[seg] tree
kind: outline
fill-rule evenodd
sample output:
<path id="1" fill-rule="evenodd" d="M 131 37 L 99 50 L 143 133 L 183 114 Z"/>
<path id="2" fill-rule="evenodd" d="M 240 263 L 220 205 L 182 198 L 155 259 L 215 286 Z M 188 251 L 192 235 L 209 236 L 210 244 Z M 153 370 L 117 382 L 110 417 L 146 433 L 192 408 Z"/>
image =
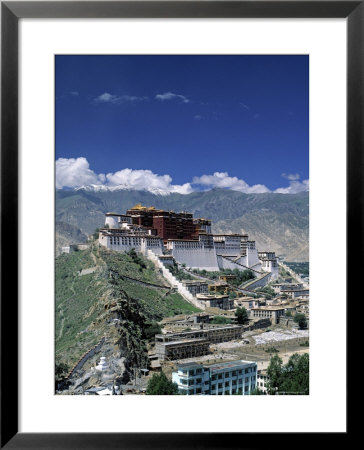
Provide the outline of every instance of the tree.
<path id="1" fill-rule="evenodd" d="M 69 370 L 69 369 L 68 365 L 62 362 L 58 361 L 56 361 L 55 368 L 55 376 L 57 381 L 63 380 L 67 374 Z"/>
<path id="2" fill-rule="evenodd" d="M 243 307 L 238 307 L 235 313 L 235 314 L 237 318 L 237 322 L 240 324 L 244 324 L 249 321 L 248 317 L 248 313 L 246 309 Z"/>
<path id="3" fill-rule="evenodd" d="M 285 366 L 283 366 L 283 380 L 282 384 L 279 389 L 283 393 L 302 395 L 309 395 L 309 356 L 307 353 L 301 355 L 297 354 L 293 354 Z"/>
<path id="4" fill-rule="evenodd" d="M 282 382 L 281 377 L 282 379 L 282 365 L 283 361 L 278 355 L 274 355 L 271 359 L 267 371 L 268 378 L 269 380 L 267 384 L 267 391 L 269 395 L 274 395 L 280 387 Z"/>
<path id="5" fill-rule="evenodd" d="M 231 323 L 231 319 L 223 316 L 214 316 L 210 321 L 210 323 L 215 324 L 229 324 Z"/>
<path id="6" fill-rule="evenodd" d="M 160 334 L 162 330 L 160 324 L 154 321 L 150 322 L 146 322 L 145 324 L 144 330 L 144 337 L 148 340 L 153 340 L 156 334 Z"/>
<path id="7" fill-rule="evenodd" d="M 126 252 L 132 259 L 134 263 L 140 266 L 138 271 L 142 271 L 142 269 L 146 269 L 147 267 L 145 263 L 142 258 L 140 258 L 135 250 L 135 248 L 133 248 L 128 252 Z"/>
<path id="8" fill-rule="evenodd" d="M 298 323 L 300 329 L 304 329 L 307 328 L 307 320 L 304 314 L 300 313 L 299 313 L 294 316 L 294 322 L 297 323 Z"/>
<path id="9" fill-rule="evenodd" d="M 309 357 L 308 353 L 300 355 L 296 353 L 292 355 L 286 365 L 282 365 L 282 360 L 276 355 L 271 358 L 267 373 L 269 380 L 267 384 L 267 390 L 270 395 L 280 394 L 299 395 L 309 395 Z"/>
<path id="10" fill-rule="evenodd" d="M 177 384 L 168 379 L 164 372 L 160 372 L 159 374 L 153 374 L 152 378 L 149 380 L 148 385 L 146 391 L 146 395 L 178 395 L 178 388 Z"/>
<path id="11" fill-rule="evenodd" d="M 93 234 L 93 239 L 96 240 L 99 238 L 99 234 L 100 228 L 96 228 L 94 233 Z"/>

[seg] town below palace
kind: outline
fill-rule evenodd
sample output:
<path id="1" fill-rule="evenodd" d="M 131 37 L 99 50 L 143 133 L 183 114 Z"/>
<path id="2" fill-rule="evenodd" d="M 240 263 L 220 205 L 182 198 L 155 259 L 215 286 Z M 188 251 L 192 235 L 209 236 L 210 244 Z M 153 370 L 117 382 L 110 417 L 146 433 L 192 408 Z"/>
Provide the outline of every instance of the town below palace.
<path id="1" fill-rule="evenodd" d="M 162 210 L 137 204 L 124 214 L 111 212 L 106 213 L 104 226 L 98 230 L 98 247 L 117 252 L 138 252 L 151 261 L 172 292 L 176 292 L 202 312 L 165 318 L 160 322 L 163 330 L 154 336 L 154 345 L 148 351 L 149 363 L 139 381 L 139 388 L 131 383 L 128 393 L 144 393 L 150 374 L 163 370 L 178 387 L 178 393 L 190 395 L 230 395 L 238 393 L 245 395 L 257 390 L 267 394 L 267 357 L 279 351 L 285 352 L 285 361 L 295 352 L 308 354 L 309 292 L 309 278 L 295 271 L 272 251 L 257 249 L 255 240 L 249 240 L 248 234 L 213 234 L 211 220 L 204 218 L 194 218 L 192 213 Z M 99 362 L 98 371 L 108 373 L 105 358 Z M 62 248 L 65 254 L 75 249 L 77 245 Z M 295 316 L 303 318 L 304 325 L 295 320 Z M 243 309 L 246 316 L 241 320 L 240 314 Z M 247 279 L 239 278 L 244 273 Z"/>

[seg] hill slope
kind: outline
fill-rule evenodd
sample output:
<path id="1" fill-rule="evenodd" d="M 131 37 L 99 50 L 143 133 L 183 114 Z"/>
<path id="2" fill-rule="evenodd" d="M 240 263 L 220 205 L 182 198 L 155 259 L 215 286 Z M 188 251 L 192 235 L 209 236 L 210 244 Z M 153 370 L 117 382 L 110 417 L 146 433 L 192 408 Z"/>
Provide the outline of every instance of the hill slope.
<path id="1" fill-rule="evenodd" d="M 195 307 L 187 302 L 177 293 L 171 293 L 169 288 L 159 288 L 147 284 L 165 285 L 164 280 L 160 278 L 152 263 L 140 256 L 108 251 L 93 246 L 89 249 L 61 255 L 56 258 L 56 305 L 55 322 L 56 359 L 72 367 L 84 353 L 98 342 L 104 334 L 108 337 L 108 341 L 118 345 L 131 364 L 136 362 L 132 359 L 137 356 L 145 360 L 146 356 L 145 333 L 150 323 L 175 314 L 186 314 L 199 311 Z"/>
<path id="2" fill-rule="evenodd" d="M 56 231 L 55 229 L 56 237 L 56 257 L 60 254 L 63 246 L 67 246 L 71 244 L 81 243 L 87 241 L 87 234 L 84 233 L 75 226 L 65 222 L 60 221 L 56 223 Z"/>
<path id="3" fill-rule="evenodd" d="M 127 209 L 138 203 L 159 208 L 180 211 L 185 210 L 193 213 L 195 217 L 207 217 L 213 221 L 213 232 L 248 232 L 251 238 L 257 240 L 258 250 L 275 250 L 278 255 L 292 261 L 308 261 L 309 199 L 308 193 L 292 194 L 245 194 L 235 191 L 218 189 L 202 192 L 195 192 L 187 195 L 183 195 L 174 193 L 167 196 L 161 196 L 142 191 L 89 192 L 84 190 L 72 191 L 56 191 L 56 221 L 65 222 L 74 226 L 86 234 L 90 234 L 98 227 L 103 226 L 105 213 L 111 211 L 124 213 Z"/>

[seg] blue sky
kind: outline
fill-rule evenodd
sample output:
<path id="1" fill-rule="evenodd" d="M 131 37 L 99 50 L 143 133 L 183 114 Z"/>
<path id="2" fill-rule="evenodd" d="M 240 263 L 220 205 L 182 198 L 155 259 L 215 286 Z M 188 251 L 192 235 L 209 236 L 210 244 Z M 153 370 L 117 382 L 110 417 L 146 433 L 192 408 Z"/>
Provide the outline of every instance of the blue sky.
<path id="1" fill-rule="evenodd" d="M 82 184 L 97 184 L 109 186 L 128 184 L 136 188 L 143 188 L 146 182 L 153 186 L 173 190 L 172 186 L 185 186 L 174 190 L 185 193 L 198 189 L 224 187 L 245 192 L 284 191 L 288 193 L 308 189 L 309 99 L 309 60 L 308 56 L 127 56 L 93 56 L 56 56 L 56 139 L 57 187 L 76 187 Z"/>

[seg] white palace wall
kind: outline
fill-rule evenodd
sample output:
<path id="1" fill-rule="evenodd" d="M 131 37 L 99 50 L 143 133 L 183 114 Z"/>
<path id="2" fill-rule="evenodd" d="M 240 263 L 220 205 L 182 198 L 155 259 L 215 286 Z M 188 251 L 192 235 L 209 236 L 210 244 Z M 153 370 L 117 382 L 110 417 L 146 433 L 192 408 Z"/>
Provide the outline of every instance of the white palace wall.
<path id="1" fill-rule="evenodd" d="M 218 271 L 219 269 L 216 252 L 214 248 L 196 248 L 192 249 L 182 248 L 172 248 L 172 254 L 176 261 L 182 264 L 186 264 L 187 267 L 194 268 L 202 270 L 211 271 Z"/>
<path id="2" fill-rule="evenodd" d="M 248 267 L 252 267 L 256 265 L 260 264 L 259 258 L 258 257 L 258 253 L 254 242 L 254 246 L 248 244 L 246 251 L 246 262 Z"/>
<path id="3" fill-rule="evenodd" d="M 237 268 L 238 270 L 242 270 L 242 267 L 232 261 L 229 260 L 225 258 L 221 255 L 217 255 L 217 259 L 219 268 L 222 269 L 229 269 L 233 270 Z"/>
<path id="4" fill-rule="evenodd" d="M 133 242 L 132 238 L 128 238 L 128 244 L 122 242 L 122 238 L 119 239 L 119 243 L 115 243 L 115 240 L 113 239 L 111 244 L 109 238 L 100 234 L 99 243 L 103 246 L 111 250 L 122 252 L 127 252 L 134 248 L 136 252 L 140 252 L 144 254 L 149 250 L 153 251 L 156 255 L 163 255 L 162 244 L 161 240 L 144 238 L 139 237 Z"/>
<path id="5" fill-rule="evenodd" d="M 146 253 L 147 258 L 154 262 L 161 271 L 164 277 L 173 287 L 177 287 L 178 292 L 189 302 L 195 306 L 201 309 L 207 308 L 205 302 L 201 302 L 186 289 L 180 281 L 175 278 L 172 274 L 164 265 L 155 254 L 149 249 Z"/>

